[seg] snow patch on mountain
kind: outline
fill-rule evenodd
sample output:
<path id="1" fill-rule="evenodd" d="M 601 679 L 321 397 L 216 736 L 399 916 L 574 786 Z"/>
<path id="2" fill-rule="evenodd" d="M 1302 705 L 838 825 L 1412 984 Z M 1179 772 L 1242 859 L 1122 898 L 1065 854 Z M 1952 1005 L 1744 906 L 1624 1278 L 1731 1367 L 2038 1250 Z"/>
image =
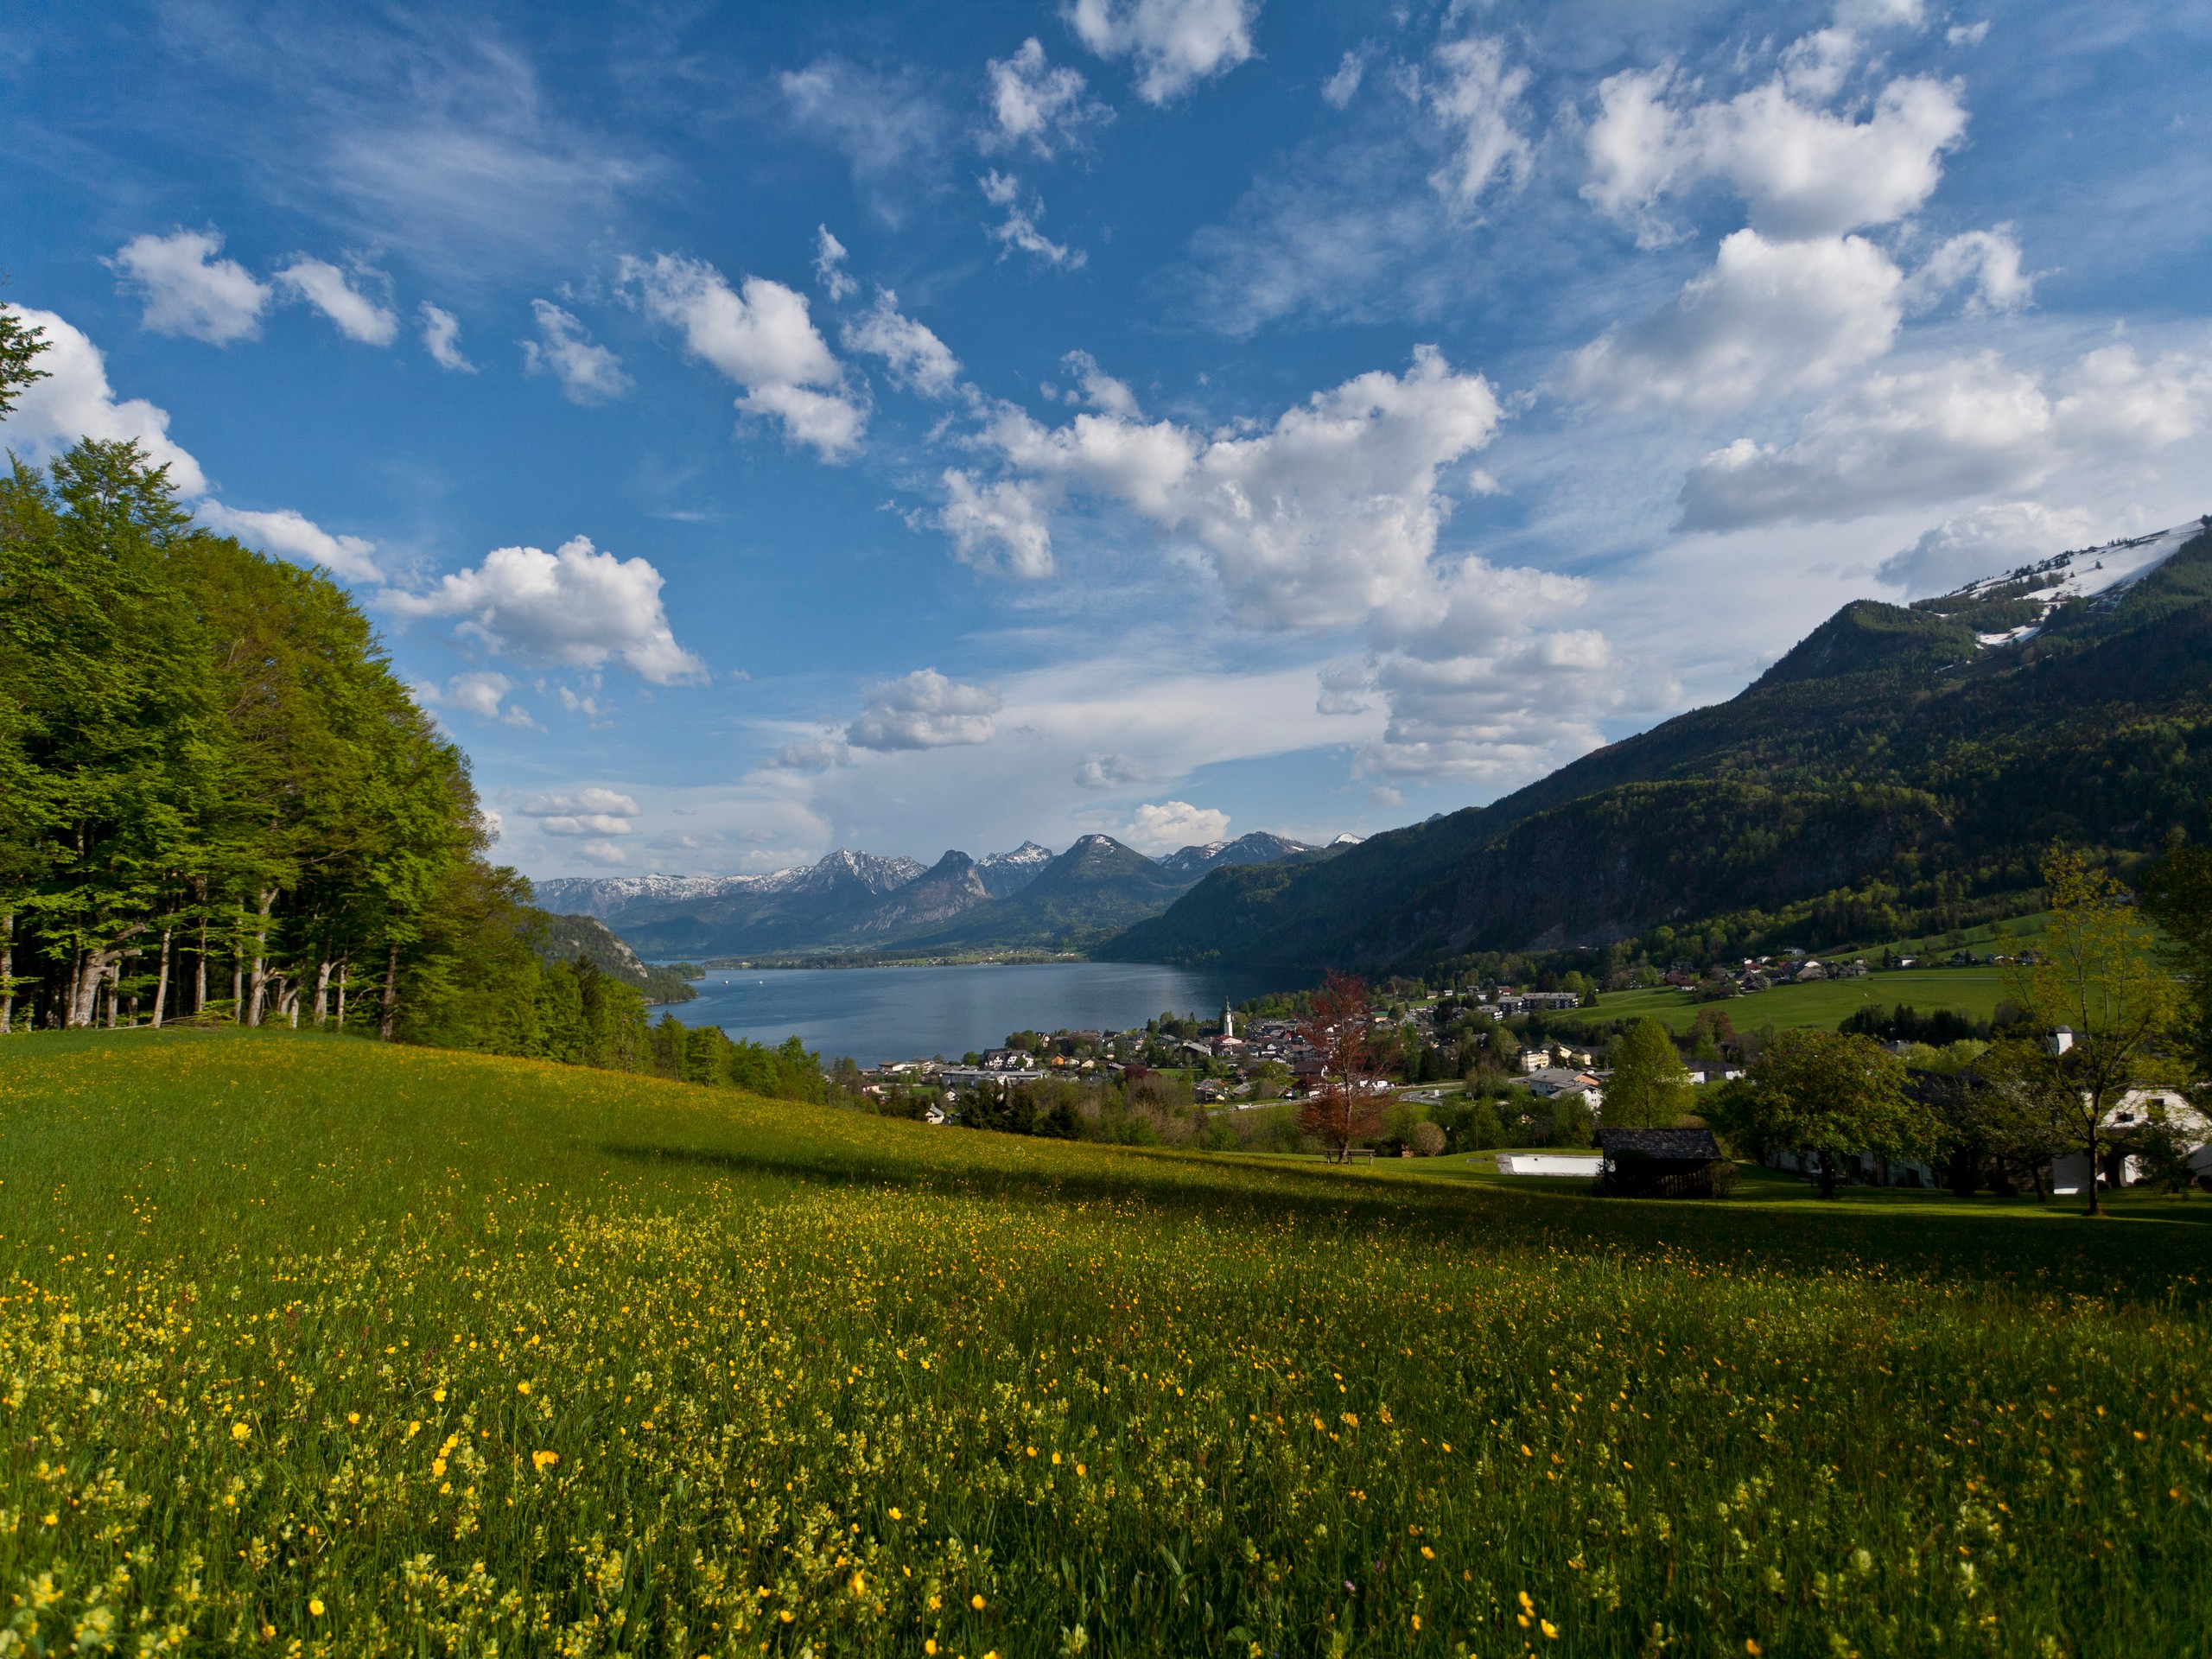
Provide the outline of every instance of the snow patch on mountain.
<path id="1" fill-rule="evenodd" d="M 2068 551 L 2003 575 L 1970 583 L 1945 598 L 1962 604 L 1999 599 L 2019 599 L 2038 603 L 2041 611 L 2035 619 L 2004 631 L 1976 634 L 1977 642 L 1985 649 L 2005 646 L 2036 637 L 2063 603 L 2093 598 L 2107 604 L 2171 559 L 2183 547 L 2204 533 L 2212 520 L 2199 518 L 2172 528 L 2092 548 Z"/>

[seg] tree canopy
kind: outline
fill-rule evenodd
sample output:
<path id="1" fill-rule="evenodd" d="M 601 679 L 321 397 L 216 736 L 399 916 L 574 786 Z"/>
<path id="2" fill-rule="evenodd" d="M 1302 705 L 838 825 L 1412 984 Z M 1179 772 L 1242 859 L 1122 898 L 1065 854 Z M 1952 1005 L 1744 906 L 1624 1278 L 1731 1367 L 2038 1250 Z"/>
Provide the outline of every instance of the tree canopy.
<path id="1" fill-rule="evenodd" d="M 1602 1117 L 1607 1128 L 1668 1127 L 1692 1109 L 1693 1088 L 1672 1038 L 1659 1020 L 1647 1016 L 1634 1022 L 1622 1037 L 1615 1055 L 1612 1071 L 1604 1088 Z"/>
<path id="2" fill-rule="evenodd" d="M 325 575 L 265 556 L 194 524 L 166 477 L 133 443 L 84 440 L 43 469 L 15 461 L 0 482 L 0 1030 L 213 1021 L 334 1027 L 385 1038 L 722 1082 L 777 1096 L 821 1096 L 816 1057 L 727 1041 L 717 1030 L 655 1040 L 641 994 L 562 947 L 522 877 L 486 858 L 488 840 L 465 755 L 414 702 L 357 605 Z M 0 330 L 0 391 L 24 385 L 37 346 Z"/>

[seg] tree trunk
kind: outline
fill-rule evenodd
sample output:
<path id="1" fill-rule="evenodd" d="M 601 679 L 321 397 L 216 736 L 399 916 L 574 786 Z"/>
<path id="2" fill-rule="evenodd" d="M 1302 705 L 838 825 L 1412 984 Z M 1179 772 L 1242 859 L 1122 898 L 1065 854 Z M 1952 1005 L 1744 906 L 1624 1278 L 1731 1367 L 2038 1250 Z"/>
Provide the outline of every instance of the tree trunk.
<path id="1" fill-rule="evenodd" d="M 207 999 L 208 928 L 205 907 L 205 881 L 197 886 L 197 901 L 200 909 L 199 936 L 195 957 L 193 1014 L 196 1019 L 203 1014 Z"/>
<path id="2" fill-rule="evenodd" d="M 346 1022 L 346 1008 L 350 969 L 350 952 L 340 958 L 335 1008 L 336 1027 L 342 1033 Z"/>
<path id="3" fill-rule="evenodd" d="M 1823 1199 L 1834 1199 L 1836 1194 L 1837 1184 L 1835 1159 L 1833 1154 L 1824 1151 L 1819 1154 L 1821 1160 L 1821 1195 Z"/>
<path id="4" fill-rule="evenodd" d="M 387 969 L 383 987 L 378 1020 L 378 1034 L 380 1040 L 393 1041 L 396 1027 L 397 975 L 400 952 L 399 945 L 395 942 L 390 945 Z"/>
<path id="5" fill-rule="evenodd" d="M 245 1023 L 257 1027 L 262 1024 L 266 1007 L 270 979 L 266 953 L 270 917 L 276 893 L 274 889 L 264 889 L 258 894 L 258 906 L 251 982 L 250 1013 Z"/>
<path id="6" fill-rule="evenodd" d="M 12 1030 L 15 1000 L 12 944 L 13 940 L 14 912 L 0 912 L 0 1036 L 9 1035 Z"/>
<path id="7" fill-rule="evenodd" d="M 170 976 L 171 940 L 173 929 L 164 929 L 161 943 L 157 983 L 153 1001 L 151 1024 L 154 1029 L 160 1029 L 163 1022 L 165 1004 Z"/>
<path id="8" fill-rule="evenodd" d="M 232 1020 L 236 1023 L 242 1023 L 245 1011 L 245 994 L 243 958 L 238 948 L 239 943 L 234 932 L 231 954 Z"/>
<path id="9" fill-rule="evenodd" d="M 281 1005 L 291 1029 L 297 1030 L 299 1024 L 300 990 L 298 986 L 288 984 L 285 988 Z"/>
<path id="10" fill-rule="evenodd" d="M 117 1027 L 119 1001 L 119 984 L 122 957 L 118 955 L 109 963 L 105 977 L 106 985 L 106 1027 L 111 1031 Z"/>
<path id="11" fill-rule="evenodd" d="M 321 1030 L 326 1026 L 328 1005 L 328 987 L 334 964 L 326 956 L 319 961 L 314 1002 L 314 1020 L 317 1028 Z"/>

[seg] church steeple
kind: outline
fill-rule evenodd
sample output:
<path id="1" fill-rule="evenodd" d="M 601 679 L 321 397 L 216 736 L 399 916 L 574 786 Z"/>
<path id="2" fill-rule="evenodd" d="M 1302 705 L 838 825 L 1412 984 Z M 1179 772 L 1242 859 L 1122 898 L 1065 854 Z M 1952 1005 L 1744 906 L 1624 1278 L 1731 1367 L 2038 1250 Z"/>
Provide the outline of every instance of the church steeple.
<path id="1" fill-rule="evenodd" d="M 1223 1019 L 1223 1037 L 1230 1038 L 1235 1037 L 1233 1007 L 1225 998 Z"/>

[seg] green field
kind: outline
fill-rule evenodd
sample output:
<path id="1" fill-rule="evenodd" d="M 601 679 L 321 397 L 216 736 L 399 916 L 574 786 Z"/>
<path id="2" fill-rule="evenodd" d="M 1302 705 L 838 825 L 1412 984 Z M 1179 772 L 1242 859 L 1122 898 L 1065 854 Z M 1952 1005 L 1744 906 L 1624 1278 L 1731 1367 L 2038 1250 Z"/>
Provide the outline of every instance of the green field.
<path id="1" fill-rule="evenodd" d="M 0 1043 L 1 1653 L 1058 1655 L 2202 1654 L 2212 1573 L 2205 1230 L 2141 1209 L 2106 1224 L 1989 1206 L 1821 1205 L 1773 1185 L 1763 1201 L 1641 1205 L 1485 1179 L 1443 1159 L 1360 1169 L 988 1136 L 543 1064 L 273 1033 L 22 1036 Z"/>
<path id="2" fill-rule="evenodd" d="M 1595 1013 L 1606 1019 L 1632 1019 L 1651 1014 L 1676 1032 L 1686 1031 L 1701 1006 L 1719 1006 L 1738 1030 L 1756 1030 L 1770 1023 L 1778 1027 L 1835 1026 L 1864 1006 L 1907 1003 L 1923 1014 L 1942 1007 L 1980 1020 L 1988 1019 L 2008 992 L 2001 967 L 1876 971 L 1860 978 L 1782 986 L 1712 1005 L 1696 1004 L 1688 994 L 1671 988 L 1602 994 Z"/>

